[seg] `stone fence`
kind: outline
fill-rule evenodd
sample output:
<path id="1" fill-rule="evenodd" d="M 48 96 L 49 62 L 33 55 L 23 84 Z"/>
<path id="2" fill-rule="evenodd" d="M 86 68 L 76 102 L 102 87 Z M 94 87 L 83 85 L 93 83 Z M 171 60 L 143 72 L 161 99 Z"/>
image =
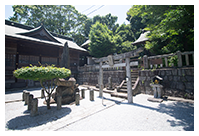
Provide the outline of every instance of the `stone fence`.
<path id="1" fill-rule="evenodd" d="M 185 67 L 181 68 L 165 68 L 149 70 L 140 70 L 139 73 L 139 87 L 140 93 L 144 93 L 153 95 L 153 93 L 152 89 L 150 85 L 152 82 L 153 77 L 156 75 L 157 75 L 164 79 L 163 80 L 162 84 L 164 88 L 163 87 L 164 95 L 167 96 L 183 97 L 185 98 L 194 99 L 194 67 Z"/>
<path id="2" fill-rule="evenodd" d="M 146 55 L 143 56 L 143 65 L 145 69 L 154 68 L 156 68 L 161 67 L 159 68 L 165 67 L 169 67 L 168 63 L 168 59 L 171 57 L 176 56 L 177 58 L 177 67 L 181 67 L 183 66 L 183 62 L 187 63 L 184 65 L 187 66 L 191 66 L 189 65 L 193 66 L 194 64 L 193 65 L 194 59 L 194 51 L 186 52 L 182 52 L 178 51 L 175 53 L 168 54 L 153 56 L 149 56 L 149 57 Z M 173 67 L 174 65 L 174 63 L 172 63 L 170 67 Z"/>

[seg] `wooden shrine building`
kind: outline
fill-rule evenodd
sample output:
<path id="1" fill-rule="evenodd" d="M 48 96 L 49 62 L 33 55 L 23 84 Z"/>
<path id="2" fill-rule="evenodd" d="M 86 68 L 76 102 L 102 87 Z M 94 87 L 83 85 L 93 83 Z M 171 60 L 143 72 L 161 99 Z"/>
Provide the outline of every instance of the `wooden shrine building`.
<path id="1" fill-rule="evenodd" d="M 39 61 L 42 65 L 46 64 L 50 65 L 53 64 L 58 67 L 60 66 L 62 52 L 63 52 L 64 43 L 68 42 L 70 61 L 70 69 L 74 77 L 76 77 L 77 72 L 77 66 L 82 66 L 86 63 L 86 59 L 85 59 L 88 54 L 87 50 L 80 47 L 73 41 L 73 39 L 65 36 L 50 32 L 42 25 L 36 28 L 14 22 L 5 19 L 5 87 L 8 88 L 23 87 L 27 86 L 28 82 L 20 79 L 13 78 L 13 72 L 14 70 L 23 66 L 29 66 L 30 64 L 39 66 Z M 32 87 L 36 84 L 32 81 Z"/>

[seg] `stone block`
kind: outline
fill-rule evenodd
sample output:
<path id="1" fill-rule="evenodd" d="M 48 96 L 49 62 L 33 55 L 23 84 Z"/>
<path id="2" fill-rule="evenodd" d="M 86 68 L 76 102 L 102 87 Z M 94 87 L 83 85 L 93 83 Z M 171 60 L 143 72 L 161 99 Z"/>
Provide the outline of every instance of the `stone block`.
<path id="1" fill-rule="evenodd" d="M 161 70 L 161 76 L 164 76 L 165 74 L 165 70 Z"/>
<path id="2" fill-rule="evenodd" d="M 185 76 L 185 79 L 189 82 L 194 82 L 194 76 Z"/>
<path id="3" fill-rule="evenodd" d="M 192 82 L 188 82 L 185 84 L 186 88 L 187 89 L 194 90 L 194 83 Z"/>
<path id="4" fill-rule="evenodd" d="M 75 104 L 78 105 L 80 104 L 80 97 L 79 93 L 76 93 L 75 98 Z"/>
<path id="5" fill-rule="evenodd" d="M 90 101 L 94 101 L 94 90 L 92 88 L 90 91 Z"/>
<path id="6" fill-rule="evenodd" d="M 29 96 L 30 92 L 26 91 L 25 94 L 25 98 L 24 96 L 25 100 L 25 105 L 27 105 L 29 100 Z"/>
<path id="7" fill-rule="evenodd" d="M 176 89 L 178 89 L 184 91 L 185 89 L 185 85 L 181 82 L 177 82 Z"/>
<path id="8" fill-rule="evenodd" d="M 172 74 L 171 70 L 166 70 L 166 74 L 167 76 L 172 75 Z"/>
<path id="9" fill-rule="evenodd" d="M 173 81 L 177 82 L 178 80 L 178 76 L 173 76 Z"/>
<path id="10" fill-rule="evenodd" d="M 179 70 L 176 69 L 172 70 L 172 75 L 175 75 L 175 77 L 178 73 L 178 71 Z"/>
<path id="11" fill-rule="evenodd" d="M 176 70 L 178 71 L 178 76 L 182 76 L 182 74 L 181 69 Z"/>
<path id="12" fill-rule="evenodd" d="M 35 98 L 33 99 L 31 105 L 32 103 L 31 113 L 30 111 L 30 116 L 34 116 L 38 115 L 38 100 L 39 99 Z"/>
<path id="13" fill-rule="evenodd" d="M 163 99 L 150 97 L 146 100 L 153 102 L 157 102 L 159 103 L 163 102 Z"/>
<path id="14" fill-rule="evenodd" d="M 169 81 L 172 81 L 173 80 L 173 76 L 168 76 Z"/>
<path id="15" fill-rule="evenodd" d="M 31 94 L 29 94 L 28 105 L 28 110 L 31 110 L 32 106 L 32 101 L 34 96 Z"/>

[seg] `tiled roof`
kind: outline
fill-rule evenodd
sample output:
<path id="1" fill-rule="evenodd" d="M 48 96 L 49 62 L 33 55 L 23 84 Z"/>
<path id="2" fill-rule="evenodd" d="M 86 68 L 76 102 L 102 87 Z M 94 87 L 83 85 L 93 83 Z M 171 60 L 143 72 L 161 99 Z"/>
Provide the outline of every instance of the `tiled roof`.
<path id="1" fill-rule="evenodd" d="M 38 42 L 45 43 L 57 46 L 64 46 L 64 45 L 67 41 L 68 43 L 69 48 L 77 50 L 84 51 L 88 51 L 80 47 L 74 42 L 73 43 L 73 39 L 65 36 L 53 33 L 48 31 L 44 26 L 40 26 L 36 28 L 35 28 L 21 24 L 7 20 L 5 20 L 5 35 L 10 37 L 14 37 L 15 38 L 28 40 Z M 47 37 L 47 40 L 45 39 L 38 38 L 33 35 L 40 34 L 43 36 Z"/>

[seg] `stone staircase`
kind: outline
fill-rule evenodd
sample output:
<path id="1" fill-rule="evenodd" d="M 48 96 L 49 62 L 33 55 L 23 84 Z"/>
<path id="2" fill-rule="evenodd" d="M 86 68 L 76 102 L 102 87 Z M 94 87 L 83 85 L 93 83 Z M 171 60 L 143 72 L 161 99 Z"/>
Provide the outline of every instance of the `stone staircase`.
<path id="1" fill-rule="evenodd" d="M 117 87 L 117 91 L 113 93 L 111 93 L 111 96 L 116 97 L 124 98 L 127 99 L 127 84 L 126 80 L 123 80 L 121 84 L 119 84 L 121 85 Z M 136 88 L 138 84 L 139 78 L 139 74 L 138 76 L 139 69 L 131 69 L 131 75 L 132 83 L 132 87 L 133 95 L 135 95 L 135 91 L 134 91 Z"/>

